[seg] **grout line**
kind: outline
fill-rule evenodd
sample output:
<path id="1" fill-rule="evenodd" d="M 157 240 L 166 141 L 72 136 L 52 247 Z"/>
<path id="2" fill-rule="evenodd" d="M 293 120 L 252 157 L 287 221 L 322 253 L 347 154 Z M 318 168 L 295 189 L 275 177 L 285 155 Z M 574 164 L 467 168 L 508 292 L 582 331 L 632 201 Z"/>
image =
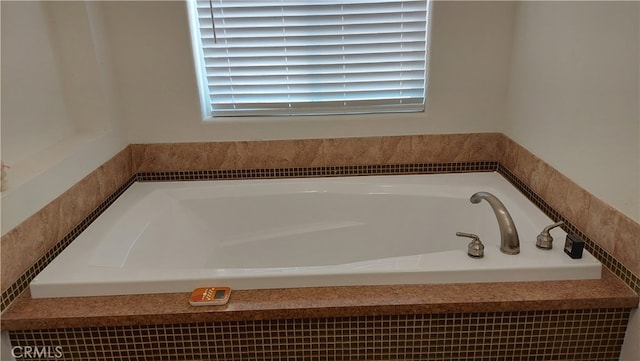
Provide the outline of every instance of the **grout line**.
<path id="1" fill-rule="evenodd" d="M 543 212 L 554 221 L 562 221 L 565 223 L 561 227 L 566 233 L 578 235 L 581 239 L 585 241 L 585 248 L 607 268 L 626 284 L 633 289 L 636 293 L 640 295 L 640 277 L 634 274 L 625 266 L 612 255 L 594 241 L 567 219 L 554 209 L 529 187 L 505 167 L 500 164 L 497 171 L 502 175 Z"/>
<path id="2" fill-rule="evenodd" d="M 182 181 L 198 181 L 232 179 L 264 179 L 298 177 L 327 177 L 406 174 L 436 174 L 496 171 L 504 177 L 540 209 L 555 221 L 562 220 L 565 224 L 562 228 L 568 233 L 575 233 L 585 241 L 587 250 L 591 253 L 627 285 L 640 295 L 640 279 L 621 263 L 556 211 L 504 166 L 494 161 L 474 162 L 428 163 L 406 164 L 337 166 L 276 168 L 187 171 L 159 172 L 142 172 L 134 174 L 130 179 L 104 201 L 51 249 L 28 269 L 1 295 L 0 312 L 7 308 L 21 293 L 25 291 L 35 276 L 41 271 L 106 209 L 135 182 Z"/>
<path id="3" fill-rule="evenodd" d="M 267 360 L 338 360 L 347 359 L 388 360 L 392 359 L 413 360 L 542 360 L 618 360 L 630 315 L 630 308 L 602 308 L 583 310 L 522 311 L 368 316 L 204 322 L 150 325 L 91 327 L 8 331 L 12 345 L 24 348 L 53 348 L 64 359 L 101 361 L 132 360 Z"/>

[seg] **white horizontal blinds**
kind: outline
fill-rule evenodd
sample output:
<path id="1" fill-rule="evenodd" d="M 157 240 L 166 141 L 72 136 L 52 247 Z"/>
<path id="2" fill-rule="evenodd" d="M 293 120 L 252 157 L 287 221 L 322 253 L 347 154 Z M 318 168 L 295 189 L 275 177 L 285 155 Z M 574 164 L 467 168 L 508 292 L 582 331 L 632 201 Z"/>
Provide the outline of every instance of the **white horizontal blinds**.
<path id="1" fill-rule="evenodd" d="M 384 1 L 380 0 L 298 0 L 258 1 L 226 0 L 211 0 L 204 0 L 197 3 L 209 95 L 214 116 L 256 115 L 338 114 L 398 111 L 420 111 L 424 109 L 426 56 L 427 0 Z M 211 17 L 212 12 L 215 20 L 215 42 Z"/>

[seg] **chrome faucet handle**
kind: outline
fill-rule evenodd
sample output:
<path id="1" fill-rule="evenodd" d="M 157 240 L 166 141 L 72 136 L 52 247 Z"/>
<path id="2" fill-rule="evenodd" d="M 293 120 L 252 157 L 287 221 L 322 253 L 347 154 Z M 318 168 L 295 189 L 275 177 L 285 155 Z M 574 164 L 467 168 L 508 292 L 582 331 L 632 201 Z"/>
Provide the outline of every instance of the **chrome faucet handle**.
<path id="1" fill-rule="evenodd" d="M 472 240 L 468 246 L 468 256 L 475 258 L 482 258 L 484 255 L 484 246 L 477 235 L 468 233 L 460 232 L 456 232 L 456 236 L 463 237 L 472 238 Z"/>
<path id="2" fill-rule="evenodd" d="M 537 240 L 536 245 L 538 248 L 548 250 L 552 249 L 553 238 L 550 234 L 550 230 L 564 224 L 563 220 L 558 222 L 544 228 L 542 232 L 537 236 Z"/>

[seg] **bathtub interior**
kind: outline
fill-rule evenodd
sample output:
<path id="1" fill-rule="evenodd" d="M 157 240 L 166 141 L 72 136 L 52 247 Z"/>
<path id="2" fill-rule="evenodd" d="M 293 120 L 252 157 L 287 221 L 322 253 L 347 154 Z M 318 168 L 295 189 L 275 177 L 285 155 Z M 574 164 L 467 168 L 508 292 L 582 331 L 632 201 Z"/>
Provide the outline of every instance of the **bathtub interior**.
<path id="1" fill-rule="evenodd" d="M 465 239 L 456 238 L 455 231 L 484 229 L 483 234 L 487 240 L 500 238 L 497 227 L 480 227 L 496 222 L 492 212 L 482 207 L 472 207 L 467 199 L 460 197 L 405 194 L 394 194 L 384 187 L 361 189 L 362 193 L 353 193 L 353 184 L 331 184 L 320 190 L 307 184 L 288 183 L 286 190 L 281 188 L 268 190 L 269 194 L 251 195 L 228 195 L 223 188 L 205 198 L 191 192 L 185 197 L 185 189 L 179 187 L 167 192 L 153 192 L 147 200 L 151 203 L 163 203 L 162 209 L 149 217 L 146 227 L 135 237 L 122 237 L 132 242 L 103 243 L 93 253 L 91 264 L 95 266 L 152 267 L 255 268 L 321 266 L 342 264 L 367 260 L 455 250 L 465 245 Z M 122 218 L 110 232 L 136 227 L 128 224 L 143 215 Z M 145 212 L 146 204 L 141 204 L 140 212 Z"/>
<path id="2" fill-rule="evenodd" d="M 187 291 L 194 287 L 205 286 L 213 280 L 238 288 L 268 288 L 337 285 L 523 280 L 599 278 L 601 264 L 587 252 L 582 260 L 571 260 L 561 252 L 566 234 L 559 228 L 551 232 L 556 240 L 552 252 L 535 248 L 536 235 L 546 226 L 553 222 L 496 172 L 447 175 L 413 175 L 194 182 L 135 183 L 32 282 L 32 294 L 57 297 L 75 286 L 74 295 Z M 522 253 L 516 256 L 502 255 L 499 250 L 500 235 L 496 218 L 488 203 L 470 204 L 469 197 L 477 191 L 487 191 L 499 197 L 511 214 L 519 232 Z M 455 236 L 458 231 L 478 234 L 485 245 L 485 259 L 471 260 L 465 253 L 469 239 Z M 114 292 L 110 284 L 125 286 Z M 111 279 L 101 279 L 105 273 Z"/>

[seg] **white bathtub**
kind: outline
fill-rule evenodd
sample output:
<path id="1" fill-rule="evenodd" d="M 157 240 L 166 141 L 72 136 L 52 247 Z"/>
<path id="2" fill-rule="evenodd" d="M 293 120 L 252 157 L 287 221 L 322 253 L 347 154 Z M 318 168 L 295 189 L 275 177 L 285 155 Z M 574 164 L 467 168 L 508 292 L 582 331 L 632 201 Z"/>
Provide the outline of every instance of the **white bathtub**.
<path id="1" fill-rule="evenodd" d="M 467 174 L 375 176 L 357 177 L 157 183 L 135 183 L 31 282 L 30 289 L 34 298 L 176 292 L 187 292 L 199 286 L 225 285 L 235 289 L 252 289 L 327 286 L 585 279 L 600 278 L 601 264 L 585 250 L 583 259 L 573 260 L 563 253 L 565 234 L 559 227 L 551 232 L 555 239 L 553 251 L 546 251 L 535 248 L 536 237 L 543 227 L 554 223 L 497 173 L 471 173 Z M 519 232 L 521 251 L 519 255 L 505 255 L 499 251 L 500 234 L 496 218 L 488 203 L 472 204 L 468 198 L 477 191 L 487 191 L 499 197 L 510 212 Z M 467 256 L 468 238 L 457 238 L 456 231 L 478 234 L 485 244 L 485 258 L 474 259 Z"/>

